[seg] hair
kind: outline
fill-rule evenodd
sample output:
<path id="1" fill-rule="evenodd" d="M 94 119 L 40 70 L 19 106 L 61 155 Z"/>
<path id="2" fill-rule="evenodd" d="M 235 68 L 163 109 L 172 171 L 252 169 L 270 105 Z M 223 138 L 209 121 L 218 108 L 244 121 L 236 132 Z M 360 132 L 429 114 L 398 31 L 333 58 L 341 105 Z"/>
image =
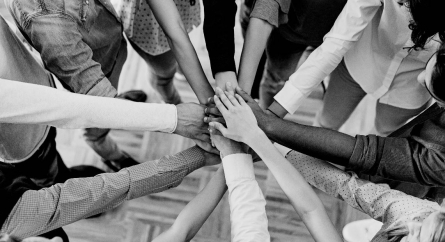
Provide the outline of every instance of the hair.
<path id="1" fill-rule="evenodd" d="M 445 44 L 442 44 L 439 49 L 436 53 L 436 63 L 432 72 L 430 87 L 431 91 L 434 96 L 435 99 L 439 99 L 439 100 L 442 105 L 440 106 L 445 106 Z"/>
<path id="2" fill-rule="evenodd" d="M 412 31 L 411 38 L 414 44 L 412 48 L 416 50 L 420 49 L 424 49 L 425 44 L 437 33 L 441 41 L 444 42 L 445 40 L 445 0 L 406 0 L 407 7 L 409 8 L 412 17 L 412 21 L 410 22 L 409 27 Z"/>
<path id="3" fill-rule="evenodd" d="M 445 242 L 445 208 L 442 206 L 438 213 L 434 218 L 433 226 L 434 226 L 433 232 L 430 234 L 428 240 L 425 242 Z M 405 223 L 401 223 L 401 224 L 395 226 L 395 227 L 385 230 L 384 233 L 386 233 L 389 242 L 399 242 L 401 241 L 403 237 L 407 236 L 409 233 L 408 227 Z"/>

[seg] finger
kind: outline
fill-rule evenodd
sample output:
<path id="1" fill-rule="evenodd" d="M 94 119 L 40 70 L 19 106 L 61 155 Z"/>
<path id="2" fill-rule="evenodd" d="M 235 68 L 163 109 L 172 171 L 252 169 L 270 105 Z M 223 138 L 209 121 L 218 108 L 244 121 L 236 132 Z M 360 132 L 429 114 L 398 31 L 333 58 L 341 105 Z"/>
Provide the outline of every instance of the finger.
<path id="1" fill-rule="evenodd" d="M 226 137 L 227 131 L 227 130 L 221 123 L 215 122 L 211 122 L 209 125 L 213 128 L 217 130 L 225 137 Z"/>
<path id="2" fill-rule="evenodd" d="M 228 111 L 226 107 L 222 102 L 219 97 L 215 95 L 215 98 L 214 96 L 216 106 L 218 109 L 223 115 L 224 117 L 225 113 L 226 114 L 226 116 Z"/>
<path id="3" fill-rule="evenodd" d="M 251 102 L 255 102 L 251 96 L 244 91 L 238 86 L 237 88 L 236 86 L 236 93 L 240 95 L 247 103 Z"/>
<path id="4" fill-rule="evenodd" d="M 214 100 L 213 95 L 212 97 L 208 98 L 207 106 L 208 105 L 216 104 L 214 102 Z"/>
<path id="5" fill-rule="evenodd" d="M 226 91 L 233 95 L 235 94 L 235 88 L 232 84 L 231 82 L 227 82 L 226 85 Z"/>
<path id="6" fill-rule="evenodd" d="M 212 115 L 220 117 L 223 115 L 221 113 L 216 106 L 214 107 L 207 107 L 205 110 L 205 114 L 210 115 Z"/>
<path id="7" fill-rule="evenodd" d="M 239 94 L 235 94 L 235 96 L 242 107 L 243 106 L 248 104 L 244 101 L 244 100 Z"/>
<path id="8" fill-rule="evenodd" d="M 225 106 L 225 108 L 226 106 L 228 110 L 229 109 L 233 108 L 233 105 L 227 97 L 225 92 L 224 92 L 219 88 L 217 88 L 216 91 L 218 97 Z M 215 97 L 215 101 L 216 103 L 216 99 Z"/>
<path id="9" fill-rule="evenodd" d="M 221 132 L 215 128 L 214 127 L 210 127 L 212 128 L 209 128 L 210 134 L 211 132 L 211 137 L 215 136 L 213 135 L 218 135 L 223 136 Z M 212 138 L 212 142 L 214 142 L 213 140 Z"/>
<path id="10" fill-rule="evenodd" d="M 240 104 L 238 100 L 234 97 L 235 96 L 227 92 L 226 93 L 225 91 L 226 95 L 230 101 L 235 107 L 240 106 Z"/>
<path id="11" fill-rule="evenodd" d="M 223 123 L 221 124 L 226 124 L 225 119 L 221 117 L 205 117 L 204 120 L 205 123 L 216 122 Z"/>

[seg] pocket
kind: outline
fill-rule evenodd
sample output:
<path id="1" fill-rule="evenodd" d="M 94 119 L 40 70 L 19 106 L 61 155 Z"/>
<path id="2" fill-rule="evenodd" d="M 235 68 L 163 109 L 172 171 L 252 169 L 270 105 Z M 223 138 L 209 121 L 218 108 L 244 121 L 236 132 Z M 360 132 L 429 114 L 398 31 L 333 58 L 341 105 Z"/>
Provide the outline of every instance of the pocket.
<path id="1" fill-rule="evenodd" d="M 79 14 L 81 23 L 84 29 L 88 32 L 89 32 L 94 24 L 97 17 L 97 12 L 95 8 L 96 7 L 95 0 L 78 0 L 80 5 L 80 12 Z"/>

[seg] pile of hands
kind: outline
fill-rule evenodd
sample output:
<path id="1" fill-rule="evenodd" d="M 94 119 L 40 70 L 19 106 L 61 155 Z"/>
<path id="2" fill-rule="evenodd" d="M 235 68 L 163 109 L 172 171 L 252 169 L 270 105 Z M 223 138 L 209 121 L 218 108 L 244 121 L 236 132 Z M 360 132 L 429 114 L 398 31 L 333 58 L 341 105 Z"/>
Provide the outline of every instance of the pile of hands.
<path id="1" fill-rule="evenodd" d="M 256 142 L 260 142 L 265 136 L 263 131 L 272 118 L 277 117 L 261 109 L 257 102 L 239 87 L 235 87 L 227 83 L 225 89 L 216 88 L 214 97 L 209 98 L 208 103 L 205 105 L 190 103 L 181 104 L 177 105 L 178 113 L 178 124 L 175 133 L 193 139 L 198 146 L 207 152 L 207 165 L 213 165 L 220 162 L 219 157 L 212 157 L 209 153 L 221 155 L 221 158 L 231 154 L 242 153 L 250 153 L 249 148 Z"/>

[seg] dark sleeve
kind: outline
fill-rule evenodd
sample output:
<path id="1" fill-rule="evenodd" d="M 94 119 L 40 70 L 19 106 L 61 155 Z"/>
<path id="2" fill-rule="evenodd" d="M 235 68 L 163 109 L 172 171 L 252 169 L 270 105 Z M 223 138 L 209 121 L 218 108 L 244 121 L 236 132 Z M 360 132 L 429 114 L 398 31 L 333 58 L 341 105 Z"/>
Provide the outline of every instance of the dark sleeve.
<path id="1" fill-rule="evenodd" d="M 209 55 L 213 75 L 219 72 L 230 71 L 236 72 L 236 68 L 234 58 L 235 47 L 234 40 L 234 32 L 235 18 L 237 6 L 234 0 L 203 0 L 204 6 L 204 34 Z"/>
<path id="2" fill-rule="evenodd" d="M 373 176 L 379 176 L 390 179 L 399 181 L 416 183 L 427 186 L 445 186 L 445 153 L 433 147 L 427 147 L 412 137 L 404 138 L 398 138 L 380 137 L 372 135 L 364 136 L 356 136 L 356 142 L 353 153 L 349 161 L 348 169 L 358 172 Z"/>
<path id="3" fill-rule="evenodd" d="M 261 19 L 276 27 L 280 26 L 279 25 L 287 23 L 288 19 L 288 15 L 290 7 L 291 1 L 289 0 L 256 0 L 254 7 L 250 16 L 252 18 L 256 18 Z"/>

